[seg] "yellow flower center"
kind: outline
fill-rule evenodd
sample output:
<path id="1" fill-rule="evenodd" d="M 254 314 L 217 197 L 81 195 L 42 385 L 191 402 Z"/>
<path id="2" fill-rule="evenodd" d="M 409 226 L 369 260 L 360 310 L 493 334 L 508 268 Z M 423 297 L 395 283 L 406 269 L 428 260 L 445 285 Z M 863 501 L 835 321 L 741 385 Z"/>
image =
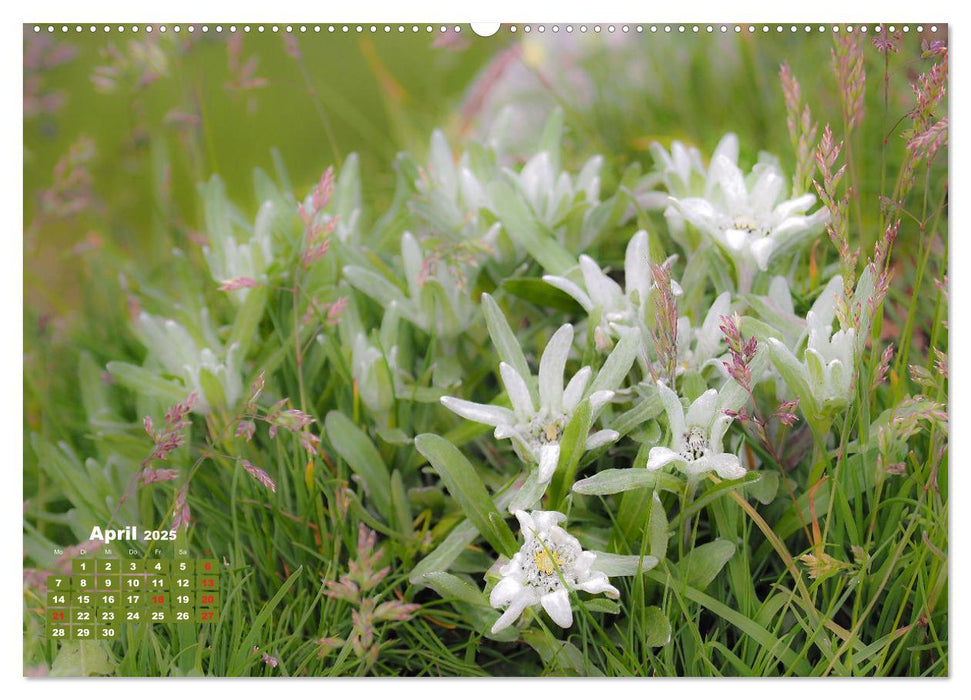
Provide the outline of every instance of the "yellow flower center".
<path id="1" fill-rule="evenodd" d="M 555 550 L 551 551 L 544 548 L 535 552 L 534 557 L 534 562 L 538 570 L 546 575 L 553 575 L 564 563 L 564 558 Z"/>

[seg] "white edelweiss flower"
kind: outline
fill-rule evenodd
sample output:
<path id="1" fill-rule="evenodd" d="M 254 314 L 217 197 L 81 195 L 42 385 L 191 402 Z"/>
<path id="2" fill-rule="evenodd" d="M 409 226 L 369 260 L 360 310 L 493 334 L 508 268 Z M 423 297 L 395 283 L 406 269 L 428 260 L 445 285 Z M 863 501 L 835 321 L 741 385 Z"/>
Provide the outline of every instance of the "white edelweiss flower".
<path id="1" fill-rule="evenodd" d="M 243 218 L 226 199 L 225 188 L 221 180 L 215 177 L 203 187 L 205 192 L 207 231 L 207 244 L 201 249 L 213 280 L 223 284 L 239 279 L 247 279 L 257 282 L 265 281 L 267 269 L 273 261 L 272 229 L 278 212 L 272 201 L 262 202 L 252 228 L 238 222 Z M 228 297 L 240 305 L 250 291 L 245 288 L 231 290 Z"/>
<path id="2" fill-rule="evenodd" d="M 809 193 L 785 200 L 786 180 L 776 164 L 764 159 L 755 165 L 751 173 L 746 177 L 733 159 L 718 153 L 711 163 L 703 196 L 672 197 L 670 201 L 680 215 L 723 249 L 736 264 L 740 292 L 748 292 L 756 270 L 766 270 L 773 256 L 791 248 L 821 231 L 829 216 L 828 209 L 822 208 L 810 215 L 805 214 L 816 201 L 815 196 Z"/>
<path id="3" fill-rule="evenodd" d="M 732 419 L 719 410 L 719 395 L 715 389 L 707 390 L 693 402 L 686 413 L 676 393 L 659 380 L 657 387 L 667 415 L 672 436 L 671 447 L 655 446 L 650 451 L 646 469 L 655 470 L 672 462 L 691 479 L 696 479 L 705 473 L 714 470 L 721 478 L 736 479 L 745 475 L 746 471 L 740 464 L 738 456 L 723 451 L 722 440 Z"/>
<path id="4" fill-rule="evenodd" d="M 426 203 L 417 211 L 434 224 L 437 231 L 455 240 L 470 240 L 481 239 L 484 243 L 493 238 L 498 231 L 498 225 L 485 229 L 479 213 L 491 205 L 486 189 L 485 173 L 474 173 L 470 153 L 463 152 L 456 163 L 453 158 L 452 150 L 443 132 L 436 128 L 431 137 L 429 160 L 425 168 L 420 170 L 421 175 L 414 185 Z"/>
<path id="5" fill-rule="evenodd" d="M 539 483 L 548 483 L 556 468 L 560 454 L 560 442 L 565 428 L 582 400 L 592 375 L 590 367 L 582 367 L 564 388 L 563 379 L 565 366 L 575 332 L 570 324 L 565 324 L 556 331 L 545 348 L 540 361 L 538 381 L 539 405 L 535 404 L 529 390 L 529 377 L 523 377 L 511 366 L 504 362 L 500 363 L 500 375 L 513 409 L 497 406 L 477 403 L 444 395 L 440 402 L 446 407 L 466 419 L 494 426 L 496 439 L 511 439 L 522 460 L 538 464 Z M 600 430 L 589 435 L 584 446 L 588 451 L 617 440 L 620 434 L 612 430 Z M 612 398 L 615 392 L 611 390 L 597 390 L 587 397 L 594 412 Z"/>
<path id="6" fill-rule="evenodd" d="M 530 158 L 518 174 L 510 171 L 512 178 L 540 221 L 550 228 L 555 228 L 574 202 L 578 195 L 582 195 L 583 200 L 589 207 L 599 203 L 600 183 L 600 172 L 603 162 L 603 157 L 598 155 L 591 157 L 584 165 L 575 177 L 564 171 L 556 169 L 551 155 L 544 150 Z"/>
<path id="7" fill-rule="evenodd" d="M 722 316 L 730 315 L 731 309 L 731 293 L 726 291 L 719 295 L 712 304 L 700 327 L 693 327 L 689 318 L 683 317 L 678 318 L 677 329 L 678 368 L 679 373 L 689 370 L 700 371 L 711 364 L 721 368 L 721 356 L 724 345 L 724 338 L 720 328 Z"/>
<path id="8" fill-rule="evenodd" d="M 770 351 L 780 370 L 787 369 L 812 395 L 817 409 L 822 410 L 828 405 L 841 406 L 850 400 L 852 393 L 852 383 L 856 352 L 856 332 L 854 328 L 840 329 L 834 333 L 835 308 L 842 289 L 842 278 L 837 275 L 829 282 L 808 313 L 805 322 L 808 334 L 807 343 L 802 362 L 798 360 L 792 350 L 779 338 L 769 338 Z"/>
<path id="9" fill-rule="evenodd" d="M 529 513 L 518 509 L 514 514 L 519 521 L 525 542 L 519 552 L 515 554 L 510 562 L 499 569 L 502 578 L 490 593 L 490 604 L 496 608 L 506 608 L 490 631 L 494 634 L 513 624 L 527 607 L 541 605 L 557 625 L 565 629 L 572 625 L 573 617 L 569 596 L 570 591 L 578 590 L 593 594 L 603 593 L 612 598 L 619 598 L 619 590 L 610 584 L 606 574 L 592 568 L 597 558 L 593 552 L 584 551 L 577 539 L 557 525 L 567 519 L 564 514 L 553 511 L 533 511 Z"/>
<path id="10" fill-rule="evenodd" d="M 650 177 L 664 185 L 667 194 L 659 192 L 647 192 L 638 199 L 647 209 L 663 209 L 672 236 L 681 245 L 689 250 L 696 247 L 688 244 L 684 236 L 684 218 L 675 206 L 671 205 L 671 198 L 704 197 L 708 173 L 700 152 L 696 147 L 686 146 L 679 141 L 673 141 L 670 153 L 658 142 L 651 143 L 651 152 L 655 162 L 655 169 Z M 730 132 L 722 138 L 716 148 L 711 161 L 723 156 L 733 163 L 737 162 L 739 150 L 738 137 Z"/>
<path id="11" fill-rule="evenodd" d="M 579 269 L 582 276 L 582 285 L 564 276 L 544 275 L 543 280 L 574 298 L 587 313 L 600 312 L 600 321 L 595 331 L 596 346 L 602 350 L 610 346 L 610 338 L 619 337 L 622 328 L 639 328 L 642 310 L 650 297 L 654 284 L 650 269 L 649 243 L 647 231 L 641 229 L 631 239 L 626 249 L 625 262 L 625 285 L 624 289 L 608 276 L 593 259 L 586 255 L 579 255 Z M 672 289 L 676 295 L 683 291 L 677 283 L 672 282 Z"/>

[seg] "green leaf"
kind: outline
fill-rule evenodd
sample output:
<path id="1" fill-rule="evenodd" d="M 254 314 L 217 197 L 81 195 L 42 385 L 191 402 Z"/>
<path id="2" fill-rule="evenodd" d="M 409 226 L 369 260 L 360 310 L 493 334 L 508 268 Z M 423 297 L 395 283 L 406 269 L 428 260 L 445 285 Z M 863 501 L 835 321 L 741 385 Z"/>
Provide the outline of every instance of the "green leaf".
<path id="1" fill-rule="evenodd" d="M 592 568 L 609 576 L 632 576 L 648 571 L 658 565 L 658 559 L 653 556 L 621 555 L 590 550 L 597 556 Z"/>
<path id="2" fill-rule="evenodd" d="M 560 443 L 561 447 L 557 466 L 552 478 L 550 488 L 550 500 L 553 510 L 557 510 L 568 493 L 568 485 L 573 484 L 579 461 L 585 450 L 585 443 L 590 431 L 593 418 L 589 399 L 584 399 L 577 408 L 568 424 L 564 430 Z"/>
<path id="3" fill-rule="evenodd" d="M 647 631 L 645 642 L 652 647 L 661 647 L 666 645 L 670 642 L 672 629 L 669 619 L 659 607 L 655 606 L 649 606 L 642 611 L 642 623 Z"/>
<path id="4" fill-rule="evenodd" d="M 538 478 L 538 470 L 533 469 L 527 477 L 521 488 L 517 490 L 509 505 L 509 511 L 513 512 L 517 510 L 530 510 L 537 506 L 547 488 L 547 484 L 540 484 Z"/>
<path id="5" fill-rule="evenodd" d="M 761 477 L 757 480 L 746 484 L 742 490 L 748 495 L 754 498 L 760 503 L 764 505 L 770 504 L 775 498 L 778 491 L 780 480 L 779 473 L 774 471 L 765 470 L 756 472 Z"/>
<path id="6" fill-rule="evenodd" d="M 732 542 L 722 539 L 717 539 L 713 541 L 696 547 L 686 554 L 684 558 L 679 562 L 678 566 L 682 575 L 690 586 L 702 591 L 710 584 L 735 553 L 737 547 Z"/>
<path id="7" fill-rule="evenodd" d="M 598 612 L 610 614 L 618 614 L 622 608 L 618 602 L 608 598 L 598 597 L 583 602 L 584 607 L 591 612 Z"/>
<path id="8" fill-rule="evenodd" d="M 228 408 L 226 399 L 222 384 L 216 376 L 206 367 L 202 367 L 199 371 L 199 381 L 205 398 L 211 409 L 219 409 Z"/>
<path id="9" fill-rule="evenodd" d="M 372 503 L 386 521 L 390 521 L 391 511 L 390 475 L 387 467 L 368 436 L 349 419 L 339 411 L 332 411 L 326 416 L 325 427 L 328 438 L 340 456 L 363 481 L 367 487 Z"/>
<path id="10" fill-rule="evenodd" d="M 740 490 L 747 485 L 756 483 L 760 480 L 760 476 L 763 472 L 748 471 L 742 478 L 730 480 L 723 480 L 719 483 L 713 485 L 709 482 L 704 482 L 709 484 L 702 494 L 696 498 L 684 511 L 682 517 L 690 516 L 704 507 L 719 497 L 726 494 L 730 491 L 736 490 Z"/>
<path id="11" fill-rule="evenodd" d="M 779 341 L 769 341 L 767 345 L 769 357 L 789 389 L 799 398 L 799 407 L 801 411 L 814 428 L 818 430 L 819 423 L 822 417 L 818 409 L 812 389 L 808 382 L 808 371 L 805 365 L 799 362 L 793 354 Z"/>
<path id="12" fill-rule="evenodd" d="M 689 585 L 683 587 L 682 591 L 685 597 L 699 604 L 731 624 L 760 644 L 765 651 L 774 656 L 791 669 L 796 676 L 808 676 L 810 669 L 804 655 L 794 653 L 783 641 L 773 635 L 766 629 L 741 613 L 716 599 Z M 668 571 L 654 571 L 647 574 L 651 579 L 663 585 L 669 585 Z"/>
<path id="13" fill-rule="evenodd" d="M 412 515 L 407 493 L 404 487 L 400 472 L 398 470 L 394 470 L 391 475 L 390 484 L 390 490 L 394 515 L 394 520 L 400 533 L 407 539 L 411 538 L 414 533 L 412 519 Z"/>
<path id="14" fill-rule="evenodd" d="M 491 607 L 485 594 L 466 580 L 452 574 L 439 571 L 421 575 L 420 582 L 431 588 L 443 598 L 461 601 L 474 606 Z"/>
<path id="15" fill-rule="evenodd" d="M 524 378 L 529 378 L 531 373 L 520 344 L 495 300 L 488 294 L 483 294 L 481 298 L 481 305 L 491 339 L 501 360 L 509 365 Z M 534 403 L 538 398 L 535 387 L 532 387 L 533 382 L 528 382 Z"/>
<path id="16" fill-rule="evenodd" d="M 233 323 L 226 345 L 230 347 L 235 343 L 239 344 L 239 357 L 245 357 L 263 317 L 269 290 L 264 286 L 259 286 L 249 289 Z"/>
<path id="17" fill-rule="evenodd" d="M 156 398 L 167 405 L 173 404 L 184 400 L 190 392 L 179 382 L 164 379 L 151 370 L 124 362 L 109 362 L 106 367 L 108 371 L 118 382 L 138 395 Z"/>
<path id="18" fill-rule="evenodd" d="M 386 307 L 394 303 L 398 304 L 402 312 L 405 306 L 410 306 L 402 289 L 383 276 L 365 268 L 351 265 L 344 268 L 344 276 L 353 287 Z"/>
<path id="19" fill-rule="evenodd" d="M 547 152 L 553 172 L 559 172 L 560 168 L 560 145 L 564 128 L 565 116 L 563 109 L 557 105 L 551 112 L 545 124 L 540 138 L 538 152 Z"/>
<path id="20" fill-rule="evenodd" d="M 523 246 L 530 255 L 537 260 L 547 273 L 560 275 L 578 263 L 576 259 L 558 243 L 548 230 L 538 221 L 526 202 L 507 180 L 495 180 L 488 188 L 490 197 L 498 217 L 511 238 Z"/>
<path id="21" fill-rule="evenodd" d="M 424 575 L 448 569 L 457 558 L 470 546 L 477 536 L 478 532 L 475 526 L 467 520 L 463 520 L 456 526 L 436 548 L 413 568 L 409 576 L 409 582 L 414 585 L 424 585 Z"/>
<path id="22" fill-rule="evenodd" d="M 78 377 L 81 399 L 89 422 L 105 417 L 111 413 L 105 385 L 101 378 L 101 369 L 88 352 L 81 351 L 78 369 Z"/>
<path id="23" fill-rule="evenodd" d="M 430 463 L 442 480 L 447 489 L 470 521 L 497 552 L 511 557 L 518 548 L 516 539 L 500 515 L 481 480 L 473 467 L 456 447 L 442 437 L 428 433 L 416 437 L 415 442 L 416 448 Z"/>
<path id="24" fill-rule="evenodd" d="M 684 487 L 683 481 L 665 472 L 640 469 L 627 468 L 625 469 L 608 469 L 576 482 L 572 490 L 576 493 L 584 495 L 609 495 L 642 488 L 656 488 L 680 494 Z"/>
<path id="25" fill-rule="evenodd" d="M 625 333 L 611 352 L 587 391 L 588 395 L 600 390 L 616 390 L 623 384 L 635 360 L 640 340 L 636 332 L 631 331 Z"/>
<path id="26" fill-rule="evenodd" d="M 585 676 L 600 676 L 604 675 L 589 662 L 580 649 L 570 642 L 556 639 L 547 629 L 522 629 L 521 633 L 523 640 L 533 648 L 540 656 L 544 664 L 548 665 L 553 671 L 562 674 Z"/>
<path id="27" fill-rule="evenodd" d="M 60 677 L 108 676 L 114 673 L 117 665 L 112 659 L 104 642 L 100 640 L 64 640 L 52 665 L 50 675 Z"/>
<path id="28" fill-rule="evenodd" d="M 561 290 L 540 279 L 528 278 L 526 279 L 510 279 L 503 282 L 501 286 L 503 290 L 512 295 L 539 306 L 554 309 L 575 315 L 581 315 L 583 311 L 582 307 L 572 297 Z"/>
<path id="29" fill-rule="evenodd" d="M 650 554 L 660 560 L 665 558 L 667 550 L 669 534 L 666 514 L 659 496 L 656 491 L 652 495 L 651 509 L 648 521 L 648 537 Z"/>

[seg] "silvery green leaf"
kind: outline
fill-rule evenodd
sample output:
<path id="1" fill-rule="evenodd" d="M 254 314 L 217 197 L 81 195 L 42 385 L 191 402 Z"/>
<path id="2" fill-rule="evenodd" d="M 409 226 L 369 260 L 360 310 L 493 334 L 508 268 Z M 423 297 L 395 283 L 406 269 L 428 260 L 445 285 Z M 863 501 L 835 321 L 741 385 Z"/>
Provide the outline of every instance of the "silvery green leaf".
<path id="1" fill-rule="evenodd" d="M 608 469 L 576 482 L 572 490 L 576 493 L 584 495 L 609 495 L 642 488 L 657 488 L 677 493 L 682 492 L 684 484 L 680 479 L 664 472 L 630 468 L 626 469 Z"/>
<path id="2" fill-rule="evenodd" d="M 779 472 L 768 470 L 761 470 L 757 472 L 760 478 L 753 482 L 749 483 L 742 487 L 742 491 L 754 498 L 760 503 L 764 505 L 769 505 L 775 499 L 779 485 Z"/>
<path id="3" fill-rule="evenodd" d="M 620 604 L 616 601 L 605 598 L 594 598 L 583 602 L 584 607 L 591 612 L 600 612 L 610 614 L 618 614 L 621 608 Z"/>
<path id="4" fill-rule="evenodd" d="M 375 508 L 384 519 L 390 520 L 391 508 L 390 476 L 387 466 L 368 436 L 341 412 L 335 410 L 328 413 L 325 419 L 325 427 L 328 439 L 341 457 L 364 482 Z"/>
<path id="5" fill-rule="evenodd" d="M 515 176 L 507 174 L 506 179 L 494 180 L 489 187 L 488 193 L 496 214 L 511 237 L 526 249 L 529 254 L 539 262 L 546 272 L 556 275 L 560 275 L 570 268 L 577 264 L 576 259 L 558 243 L 545 226 L 540 223 L 520 194 L 508 180 L 515 182 Z"/>
<path id="6" fill-rule="evenodd" d="M 475 469 L 454 445 L 440 436 L 425 432 L 415 438 L 415 445 L 418 450 L 429 462 L 441 479 L 446 488 L 468 518 L 495 550 L 510 557 L 518 548 L 516 539 L 500 515 Z"/>
<path id="7" fill-rule="evenodd" d="M 717 539 L 696 547 L 687 553 L 678 564 L 679 569 L 689 585 L 703 591 L 714 579 L 735 553 L 736 545 L 726 539 Z"/>
<path id="8" fill-rule="evenodd" d="M 650 570 L 658 565 L 658 560 L 655 556 L 623 555 L 593 551 L 596 556 L 595 562 L 592 566 L 593 570 L 602 572 L 609 577 L 616 576 L 633 576 Z"/>
<path id="9" fill-rule="evenodd" d="M 478 530 L 469 520 L 462 520 L 435 549 L 414 567 L 409 576 L 409 582 L 414 585 L 424 585 L 423 578 L 426 574 L 447 569 L 475 540 L 479 535 Z"/>
<path id="10" fill-rule="evenodd" d="M 603 390 L 616 390 L 622 386 L 636 357 L 639 340 L 637 333 L 633 331 L 629 331 L 624 334 L 611 352 L 586 392 L 590 394 Z"/>
<path id="11" fill-rule="evenodd" d="M 661 647 L 666 645 L 670 642 L 672 629 L 670 621 L 661 609 L 656 606 L 649 606 L 643 610 L 642 617 L 644 627 L 647 631 L 646 642 L 649 646 L 656 647 Z"/>
<path id="12" fill-rule="evenodd" d="M 648 523 L 648 528 L 647 532 L 649 544 L 649 551 L 652 556 L 659 560 L 666 556 L 669 535 L 668 530 L 668 523 L 665 511 L 659 496 L 656 491 L 652 495 L 652 500 Z"/>
<path id="13" fill-rule="evenodd" d="M 522 377 L 530 377 L 531 373 L 520 344 L 495 300 L 488 294 L 483 294 L 481 298 L 481 305 L 490 336 L 501 361 L 509 365 Z M 534 402 L 538 401 L 538 394 L 536 389 L 530 381 L 530 391 L 531 397 Z"/>
<path id="14" fill-rule="evenodd" d="M 167 404 L 173 404 L 185 399 L 189 392 L 182 383 L 170 380 L 164 379 L 154 372 L 125 362 L 116 361 L 107 363 L 106 369 L 120 384 L 134 391 L 154 397 Z"/>
<path id="15" fill-rule="evenodd" d="M 509 513 L 518 510 L 530 510 L 536 507 L 545 492 L 548 485 L 539 483 L 538 472 L 534 470 L 530 472 L 523 485 L 514 494 L 508 508 Z"/>
<path id="16" fill-rule="evenodd" d="M 401 289 L 381 275 L 364 268 L 353 266 L 346 266 L 344 270 L 344 276 L 355 288 L 385 306 L 396 302 L 403 311 L 407 304 L 407 299 Z"/>

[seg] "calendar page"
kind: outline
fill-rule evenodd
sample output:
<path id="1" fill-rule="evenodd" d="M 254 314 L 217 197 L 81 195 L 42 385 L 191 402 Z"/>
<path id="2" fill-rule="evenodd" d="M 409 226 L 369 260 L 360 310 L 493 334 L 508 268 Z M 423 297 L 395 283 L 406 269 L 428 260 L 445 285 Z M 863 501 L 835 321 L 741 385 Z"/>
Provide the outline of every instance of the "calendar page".
<path id="1" fill-rule="evenodd" d="M 627 677 L 948 677 L 949 668 L 949 27 L 945 22 L 768 24 L 741 22 L 71 23 L 26 21 L 23 34 L 23 673 L 33 690 L 53 677 Z"/>

